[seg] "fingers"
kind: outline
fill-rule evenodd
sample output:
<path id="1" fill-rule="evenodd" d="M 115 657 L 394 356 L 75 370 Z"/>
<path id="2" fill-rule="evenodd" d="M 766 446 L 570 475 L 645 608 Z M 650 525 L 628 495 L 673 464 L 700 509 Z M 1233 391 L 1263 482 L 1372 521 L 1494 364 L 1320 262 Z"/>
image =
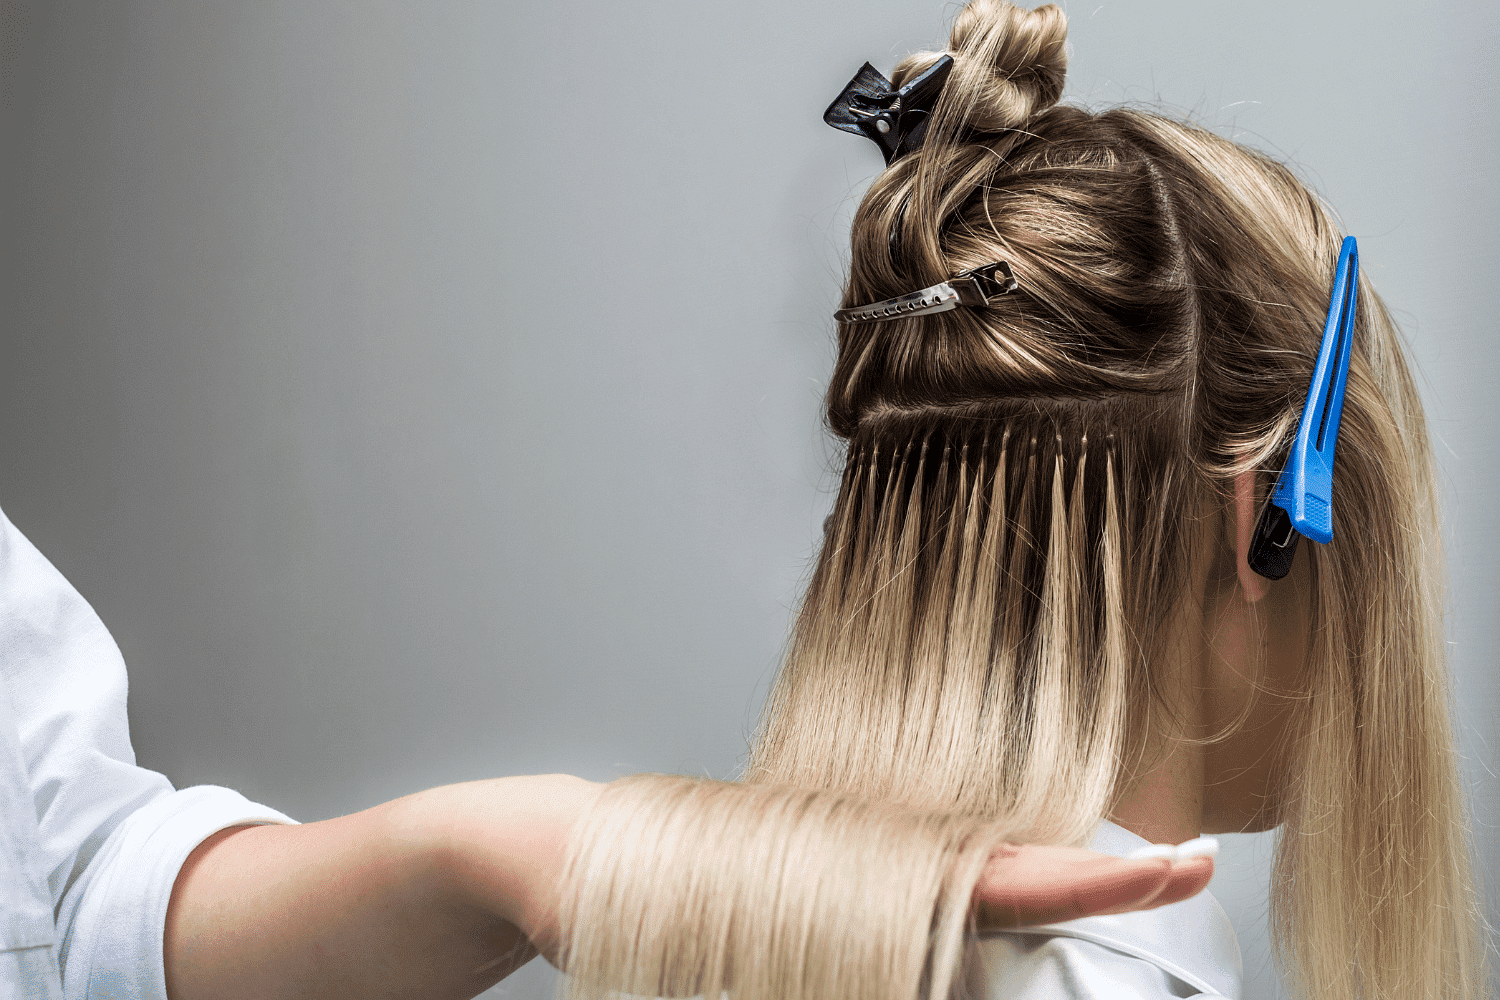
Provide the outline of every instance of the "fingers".
<path id="1" fill-rule="evenodd" d="M 1207 887 L 1214 873 L 1213 858 L 1205 856 L 1174 862 L 1167 882 L 1156 896 L 1139 905 L 1127 907 L 1115 912 L 1125 912 L 1136 909 L 1150 909 L 1188 899 Z"/>
<path id="2" fill-rule="evenodd" d="M 1174 863 L 1168 881 L 1157 895 L 1141 905 L 1131 906 L 1126 909 L 1146 909 L 1181 901 L 1205 889 L 1212 877 L 1214 868 L 1213 860 L 1220 845 L 1215 837 L 1200 837 L 1178 845 L 1155 845 L 1133 852 L 1126 860 L 1165 858 Z"/>
<path id="3" fill-rule="evenodd" d="M 1212 877 L 1214 870 L 1212 859 L 1204 857 L 1169 863 L 1170 867 L 1159 889 L 1123 904 L 1113 905 L 1088 912 L 1079 912 L 1076 916 L 1104 915 L 1151 909 L 1185 900 L 1206 888 Z"/>
<path id="4" fill-rule="evenodd" d="M 991 859 L 974 890 L 975 917 L 980 929 L 1002 929 L 1153 908 L 1185 900 L 1205 888 L 1214 873 L 1211 856 L 1191 856 L 1180 860 L 1164 856 L 1120 859 L 1081 849 L 1041 845 L 1009 845 Z"/>

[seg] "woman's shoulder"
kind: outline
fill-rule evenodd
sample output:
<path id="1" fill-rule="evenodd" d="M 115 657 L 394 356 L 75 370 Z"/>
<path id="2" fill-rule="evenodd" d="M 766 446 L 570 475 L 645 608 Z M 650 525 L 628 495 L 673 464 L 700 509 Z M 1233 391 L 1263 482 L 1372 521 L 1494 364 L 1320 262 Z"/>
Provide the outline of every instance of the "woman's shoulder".
<path id="1" fill-rule="evenodd" d="M 967 958 L 964 981 L 973 1000 L 1069 1000 L 1073 998 L 1151 998 L 1218 997 L 1237 1000 L 1241 990 L 1241 958 L 1233 925 L 1216 899 L 1206 891 L 1181 902 L 1152 910 L 1082 919 L 984 935 Z M 1122 856 L 1147 842 L 1112 823 L 1103 822 L 1089 846 L 1094 850 Z"/>
<path id="2" fill-rule="evenodd" d="M 1025 932 L 1003 932 L 978 941 L 966 969 L 965 981 L 969 1000 L 1165 1000 L 1188 997 L 1238 999 L 1239 976 L 1216 976 L 1200 962 L 1195 969 L 1184 969 L 1179 963 L 1120 941 L 1035 929 Z M 1223 980 L 1217 985 L 1209 979 Z"/>

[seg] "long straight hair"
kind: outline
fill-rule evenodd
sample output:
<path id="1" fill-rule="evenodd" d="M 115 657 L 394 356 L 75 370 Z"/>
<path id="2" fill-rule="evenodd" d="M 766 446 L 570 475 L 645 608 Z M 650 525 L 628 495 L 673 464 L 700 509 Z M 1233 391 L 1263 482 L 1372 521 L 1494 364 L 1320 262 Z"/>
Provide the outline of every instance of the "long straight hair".
<path id="1" fill-rule="evenodd" d="M 1329 211 L 1282 164 L 1189 125 L 1128 108 L 1095 113 L 1056 104 L 1063 84 L 1065 20 L 1055 6 L 1026 11 L 999 0 L 974 0 L 956 19 L 948 50 L 956 61 L 921 148 L 877 178 L 855 214 L 846 307 L 889 298 L 996 259 L 1010 262 L 1023 289 L 985 308 L 842 326 L 827 402 L 828 427 L 848 444 L 839 496 L 742 784 L 643 775 L 614 783 L 574 833 L 562 918 L 573 995 L 728 993 L 739 1000 L 944 997 L 954 985 L 971 891 L 986 857 L 1004 840 L 1082 844 L 1108 809 L 1141 736 L 1166 724 L 1156 692 L 1167 643 L 1180 631 L 1203 530 L 1194 515 L 1223 505 L 1236 475 L 1255 471 L 1262 497 L 1287 450 L 1314 364 L 1340 233 Z M 1338 541 L 1309 549 L 1313 631 L 1296 703 L 1271 906 L 1279 963 L 1294 994 L 1322 999 L 1479 997 L 1483 956 L 1449 716 L 1434 479 L 1423 415 L 1394 324 L 1368 283 L 1363 283 L 1338 454 Z M 898 84 L 938 58 L 926 52 L 897 66 Z"/>

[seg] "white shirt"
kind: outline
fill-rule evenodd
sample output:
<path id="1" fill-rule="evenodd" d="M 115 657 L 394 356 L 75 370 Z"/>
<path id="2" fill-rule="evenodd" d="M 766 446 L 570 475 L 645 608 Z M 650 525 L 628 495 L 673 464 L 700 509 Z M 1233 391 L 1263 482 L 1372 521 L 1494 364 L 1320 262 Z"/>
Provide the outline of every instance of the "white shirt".
<path id="1" fill-rule="evenodd" d="M 191 850 L 220 828 L 250 823 L 290 823 L 287 817 L 225 788 L 206 786 L 175 790 L 164 775 L 136 766 L 128 732 L 125 666 L 117 645 L 90 606 L 0 511 L 0 998 L 95 1000 L 119 997 L 165 1000 L 163 944 L 167 904 L 178 871 Z"/>
<path id="2" fill-rule="evenodd" d="M 982 985 L 970 991 L 991 1000 L 1160 1000 L 1179 998 L 1238 1000 L 1241 992 L 1241 957 L 1233 926 L 1219 904 L 1206 890 L 1182 902 L 1145 911 L 1087 918 L 984 936 L 977 946 L 977 962 L 971 967 Z M 1123 857 L 1149 842 L 1123 828 L 1104 820 L 1088 846 L 1097 852 Z"/>

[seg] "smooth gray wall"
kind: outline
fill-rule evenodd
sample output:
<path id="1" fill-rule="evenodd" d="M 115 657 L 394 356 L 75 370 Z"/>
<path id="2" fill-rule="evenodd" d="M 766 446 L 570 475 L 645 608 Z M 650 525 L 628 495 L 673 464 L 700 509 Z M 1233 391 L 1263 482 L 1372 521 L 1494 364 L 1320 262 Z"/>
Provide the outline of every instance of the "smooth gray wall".
<path id="1" fill-rule="evenodd" d="M 820 112 L 866 58 L 886 72 L 905 51 L 941 46 L 956 5 L 887 0 L 604 3 L 186 2 L 3 3 L 3 338 L 0 342 L 0 504 L 94 604 L 123 647 L 132 674 L 131 717 L 139 759 L 180 784 L 225 783 L 307 821 L 332 816 L 430 785 L 506 773 L 567 769 L 596 779 L 647 769 L 732 775 L 774 666 L 835 479 L 818 412 L 852 205 L 881 164 L 873 145 L 822 126 Z M 1500 21 L 1491 3 L 1161 1 L 1073 6 L 1069 98 L 1093 104 L 1133 101 L 1185 115 L 1288 160 L 1341 211 L 1368 273 L 1403 321 L 1422 371 L 1450 505 L 1453 664 L 1481 869 L 1497 869 L 1497 506 L 1493 293 Z M 1242 930 L 1251 998 L 1277 996 L 1263 943 L 1265 838 L 1232 838 L 1214 887 Z M 540 996 L 548 975 L 534 967 L 496 992 Z"/>

